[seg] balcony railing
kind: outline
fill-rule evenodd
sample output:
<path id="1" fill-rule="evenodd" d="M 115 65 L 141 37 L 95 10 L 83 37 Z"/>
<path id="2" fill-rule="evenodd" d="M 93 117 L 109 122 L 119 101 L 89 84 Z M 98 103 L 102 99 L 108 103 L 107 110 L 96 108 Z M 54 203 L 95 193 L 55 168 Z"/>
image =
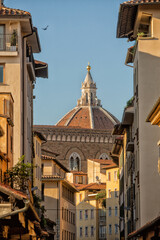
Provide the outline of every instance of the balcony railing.
<path id="1" fill-rule="evenodd" d="M 18 36 L 14 36 L 13 34 L 0 34 L 0 51 L 17 51 L 18 49 Z"/>

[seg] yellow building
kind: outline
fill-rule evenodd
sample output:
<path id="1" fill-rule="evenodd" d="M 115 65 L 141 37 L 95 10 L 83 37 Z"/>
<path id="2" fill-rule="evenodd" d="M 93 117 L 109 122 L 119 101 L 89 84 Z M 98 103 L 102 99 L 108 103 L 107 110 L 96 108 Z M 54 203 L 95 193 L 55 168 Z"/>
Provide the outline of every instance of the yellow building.
<path id="1" fill-rule="evenodd" d="M 3 182 L 4 180 L 4 175 L 7 169 L 11 167 L 12 167 L 13 163 L 13 106 L 14 102 L 11 93 L 0 93 L 0 124 L 2 133 L 0 139 L 0 182 Z"/>
<path id="2" fill-rule="evenodd" d="M 52 156 L 42 155 L 42 203 L 45 207 L 46 210 L 45 217 L 48 218 L 56 223 L 56 233 L 55 237 L 60 240 L 71 240 L 69 239 L 76 240 L 76 212 L 75 197 L 75 193 L 78 191 L 73 184 L 66 180 L 66 173 L 69 172 L 61 163 Z"/>
<path id="3" fill-rule="evenodd" d="M 112 240 L 119 240 L 119 188 L 118 169 L 119 169 L 117 165 L 112 161 L 113 162 L 104 167 L 106 170 L 106 213 L 106 217 L 107 235 L 107 239 Z"/>
<path id="4" fill-rule="evenodd" d="M 103 167 L 107 164 L 108 160 L 100 159 L 87 159 L 87 164 L 88 180 L 88 184 L 91 183 L 99 181 L 103 183 L 106 183 L 106 172 L 104 168 Z"/>
<path id="5" fill-rule="evenodd" d="M 77 220 L 76 219 L 77 229 L 77 240 L 91 239 L 96 240 L 100 239 L 102 240 L 106 239 L 106 211 L 104 207 L 102 205 L 101 201 L 96 199 L 97 194 L 100 194 L 105 192 L 106 184 L 104 183 L 89 183 L 91 184 L 81 185 L 76 185 L 79 191 L 76 195 L 76 212 L 77 212 L 76 216 Z"/>

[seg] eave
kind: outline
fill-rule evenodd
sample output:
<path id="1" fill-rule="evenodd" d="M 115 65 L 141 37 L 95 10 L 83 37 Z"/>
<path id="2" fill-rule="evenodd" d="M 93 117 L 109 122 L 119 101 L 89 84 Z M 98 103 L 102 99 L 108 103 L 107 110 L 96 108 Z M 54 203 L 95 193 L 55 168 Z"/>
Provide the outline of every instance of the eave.
<path id="1" fill-rule="evenodd" d="M 48 78 L 48 64 L 44 62 L 36 60 L 35 61 L 35 71 L 36 77 L 47 78 Z"/>
<path id="2" fill-rule="evenodd" d="M 146 120 L 146 122 L 150 122 L 153 126 L 154 125 L 160 126 L 160 97 L 152 109 L 148 116 Z"/>
<path id="3" fill-rule="evenodd" d="M 125 108 L 124 112 L 123 113 L 122 120 L 121 124 L 124 126 L 125 125 L 132 125 L 133 121 L 134 113 L 134 109 L 132 106 L 130 107 Z"/>

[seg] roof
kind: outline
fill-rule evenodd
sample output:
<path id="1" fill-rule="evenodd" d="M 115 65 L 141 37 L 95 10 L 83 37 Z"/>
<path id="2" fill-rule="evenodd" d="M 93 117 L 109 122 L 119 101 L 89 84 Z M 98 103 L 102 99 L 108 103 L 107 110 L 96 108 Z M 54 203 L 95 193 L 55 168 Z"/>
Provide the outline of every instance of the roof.
<path id="1" fill-rule="evenodd" d="M 117 124 L 119 121 L 111 114 L 100 106 L 95 107 L 93 106 L 79 106 L 81 107 L 76 107 L 74 108 L 70 111 L 63 117 L 61 119 L 56 125 L 56 126 L 61 127 L 76 127 L 91 129 L 105 129 L 112 130 L 115 124 Z"/>
<path id="2" fill-rule="evenodd" d="M 86 159 L 92 161 L 99 163 L 103 165 L 107 165 L 111 163 L 113 161 L 111 160 L 110 160 L 106 159 L 108 160 L 100 159 Z"/>
<path id="3" fill-rule="evenodd" d="M 45 155 L 45 153 L 49 154 L 47 153 L 51 154 L 49 156 L 51 155 L 52 157 L 56 157 L 60 155 L 56 153 L 43 147 L 42 148 L 42 154 Z M 47 156 L 48 156 L 48 155 L 47 154 Z"/>
<path id="4" fill-rule="evenodd" d="M 160 126 L 160 98 L 159 98 L 153 107 L 146 120 L 146 122 L 150 122 L 152 125 L 156 125 Z"/>
<path id="5" fill-rule="evenodd" d="M 106 183 L 91 183 L 89 184 L 74 184 L 77 189 L 80 190 L 103 190 L 104 189 L 105 191 L 106 187 Z"/>
<path id="6" fill-rule="evenodd" d="M 36 77 L 48 78 L 48 64 L 44 62 L 36 60 L 34 61 L 35 63 L 35 73 Z"/>
<path id="7" fill-rule="evenodd" d="M 63 164 L 56 159 L 54 157 L 45 155 L 41 155 L 42 159 L 45 160 L 52 160 L 60 167 L 66 172 L 70 172 Z"/>
<path id="8" fill-rule="evenodd" d="M 48 179 L 53 180 L 51 179 L 58 180 L 62 180 L 65 178 L 60 176 L 54 175 L 42 175 L 42 180 Z"/>
<path id="9" fill-rule="evenodd" d="M 156 225 L 160 226 L 160 216 L 158 216 L 158 217 L 147 223 L 143 226 L 137 230 L 136 230 L 128 235 L 128 239 L 132 238 L 138 235 L 140 235 L 140 237 L 143 233 L 147 233 L 147 229 L 148 231 Z"/>
<path id="10" fill-rule="evenodd" d="M 31 14 L 29 12 L 18 9 L 9 8 L 4 6 L 1 6 L 0 9 L 0 16 L 29 16 L 30 18 Z"/>
<path id="11" fill-rule="evenodd" d="M 118 168 L 118 165 L 116 164 L 112 161 L 107 165 L 102 168 L 105 169 L 109 169 L 114 168 Z"/>
<path id="12" fill-rule="evenodd" d="M 88 174 L 81 171 L 69 171 L 74 175 L 86 175 Z"/>
<path id="13" fill-rule="evenodd" d="M 33 130 L 34 135 L 38 136 L 40 140 L 45 141 L 46 141 L 46 139 L 41 132 L 35 131 Z"/>
<path id="14" fill-rule="evenodd" d="M 138 5 L 147 5 L 160 4 L 160 0 L 132 0 L 130 1 L 125 1 L 124 3 L 120 4 L 119 14 L 117 28 L 117 38 L 127 38 L 131 36 L 133 32 L 134 26 L 135 21 L 137 13 Z"/>
<path id="15" fill-rule="evenodd" d="M 19 200 L 23 200 L 24 198 L 27 199 L 28 199 L 27 195 L 20 191 L 16 190 L 12 188 L 8 185 L 0 183 L 0 192 L 3 192 L 5 194 L 14 196 L 15 198 Z"/>

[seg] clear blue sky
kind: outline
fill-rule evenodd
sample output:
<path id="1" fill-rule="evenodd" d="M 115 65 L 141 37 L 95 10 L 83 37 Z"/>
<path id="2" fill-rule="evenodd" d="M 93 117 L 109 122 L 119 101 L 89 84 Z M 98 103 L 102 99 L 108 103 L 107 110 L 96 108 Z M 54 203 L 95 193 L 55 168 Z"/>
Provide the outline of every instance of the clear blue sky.
<path id="1" fill-rule="evenodd" d="M 42 51 L 40 54 L 35 55 L 35 59 L 47 62 L 49 66 L 49 79 L 44 79 L 38 78 L 34 92 L 36 98 L 34 101 L 34 124 L 55 124 L 63 115 L 76 106 L 77 100 L 81 95 L 81 83 L 84 79 L 86 74 L 86 67 L 89 61 L 92 68 L 91 72 L 93 79 L 96 83 L 98 88 L 97 97 L 101 100 L 103 107 L 109 111 L 121 120 L 124 107 L 133 94 L 132 83 L 132 68 L 126 67 L 124 63 L 129 43 L 124 39 L 116 39 L 116 31 L 119 7 L 121 0 L 26 0 L 5 0 L 5 6 L 10 7 L 17 8 L 28 11 L 32 14 L 33 25 L 38 28 Z M 41 29 L 49 24 L 47 31 Z"/>

